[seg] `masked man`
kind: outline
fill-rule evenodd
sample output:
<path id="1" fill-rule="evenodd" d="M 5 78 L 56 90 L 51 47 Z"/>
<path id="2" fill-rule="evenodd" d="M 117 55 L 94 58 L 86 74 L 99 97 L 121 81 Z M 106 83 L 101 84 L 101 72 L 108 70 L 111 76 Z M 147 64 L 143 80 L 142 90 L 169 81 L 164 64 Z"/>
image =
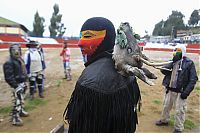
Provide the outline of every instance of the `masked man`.
<path id="1" fill-rule="evenodd" d="M 29 77 L 30 95 L 31 99 L 35 98 L 34 97 L 34 92 L 37 87 L 39 91 L 39 96 L 40 98 L 44 98 L 43 89 L 43 82 L 44 72 L 45 66 L 44 59 L 39 50 L 38 49 L 38 43 L 34 41 L 30 41 L 29 44 L 25 45 L 28 47 L 28 50 L 25 52 L 24 59 L 26 66 L 27 73 Z"/>
<path id="2" fill-rule="evenodd" d="M 23 60 L 21 57 L 21 50 L 20 46 L 15 44 L 16 45 L 11 45 L 9 49 L 10 55 L 10 56 L 9 60 L 5 62 L 3 66 L 4 76 L 6 81 L 13 89 L 13 95 L 14 99 L 13 101 L 12 118 L 12 124 L 16 126 L 20 126 L 23 125 L 23 122 L 21 118 L 19 116 L 24 117 L 28 116 L 28 114 L 24 109 L 24 95 L 26 87 L 27 75 L 25 65 Z"/>
<path id="3" fill-rule="evenodd" d="M 166 91 L 164 102 L 164 105 L 160 120 L 156 122 L 157 127 L 158 126 L 166 126 L 169 124 L 170 116 L 170 112 L 174 102 L 175 104 L 175 108 L 176 112 L 174 116 L 175 120 L 174 127 L 174 133 L 181 133 L 184 129 L 184 125 L 186 109 L 187 109 L 186 102 L 187 97 L 188 97 L 194 88 L 195 85 L 198 79 L 195 67 L 194 62 L 187 57 L 186 56 L 186 47 L 184 46 L 178 46 L 174 49 L 173 58 L 173 63 L 164 66 L 164 68 L 167 68 L 160 71 L 165 75 L 163 81 L 163 86 L 165 87 Z"/>
<path id="4" fill-rule="evenodd" d="M 64 121 L 69 123 L 69 129 L 68 133 L 133 133 L 136 129 L 137 117 L 136 112 L 136 108 L 137 102 L 139 98 L 139 88 L 135 77 L 125 77 L 118 73 L 116 69 L 112 57 L 113 48 L 115 44 L 115 29 L 111 21 L 105 18 L 101 17 L 95 17 L 87 20 L 83 25 L 81 29 L 79 44 L 84 58 L 85 64 L 85 68 L 82 73 L 77 82 L 74 90 L 64 113 Z"/>

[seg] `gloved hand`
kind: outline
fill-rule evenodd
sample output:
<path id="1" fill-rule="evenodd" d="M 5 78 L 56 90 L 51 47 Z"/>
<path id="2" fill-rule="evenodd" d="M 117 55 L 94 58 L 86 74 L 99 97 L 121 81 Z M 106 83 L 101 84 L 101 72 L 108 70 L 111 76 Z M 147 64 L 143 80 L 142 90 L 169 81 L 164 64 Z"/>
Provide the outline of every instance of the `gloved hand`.
<path id="1" fill-rule="evenodd" d="M 173 62 L 174 63 L 181 59 L 181 56 L 179 55 L 175 55 L 172 60 Z"/>
<path id="2" fill-rule="evenodd" d="M 187 99 L 187 95 L 188 96 L 186 93 L 182 92 L 180 96 L 182 100 L 183 99 Z"/>

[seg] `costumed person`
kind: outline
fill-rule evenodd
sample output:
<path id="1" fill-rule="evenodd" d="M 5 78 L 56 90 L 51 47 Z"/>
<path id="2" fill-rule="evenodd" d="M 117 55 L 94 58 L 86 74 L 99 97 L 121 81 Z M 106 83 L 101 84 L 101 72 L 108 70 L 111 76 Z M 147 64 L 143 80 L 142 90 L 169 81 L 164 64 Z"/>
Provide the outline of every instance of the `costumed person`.
<path id="1" fill-rule="evenodd" d="M 160 120 L 156 122 L 157 127 L 158 126 L 166 126 L 169 124 L 170 116 L 170 112 L 173 106 L 174 103 L 175 105 L 175 109 L 176 111 L 174 117 L 175 118 L 174 129 L 173 133 L 181 133 L 184 129 L 184 125 L 186 109 L 187 109 L 186 102 L 187 97 L 188 97 L 194 88 L 195 85 L 198 79 L 195 67 L 195 65 L 192 60 L 187 57 L 186 56 L 186 48 L 187 47 L 179 45 L 181 46 L 177 46 L 174 50 L 172 62 L 173 60 L 173 62 L 169 64 L 164 66 L 164 69 L 160 71 L 165 75 L 162 83 L 166 91 L 166 92 L 163 105 L 164 105 Z"/>
<path id="2" fill-rule="evenodd" d="M 45 71 L 46 67 L 45 60 L 44 51 L 41 44 L 39 42 L 37 47 L 38 49 L 38 51 L 41 57 L 42 63 L 43 73 L 42 71 L 43 75 L 43 83 L 42 81 L 43 85 L 43 92 L 44 90 L 44 85 L 45 75 Z M 36 89 L 36 88 L 35 87 L 35 89 Z"/>
<path id="3" fill-rule="evenodd" d="M 22 126 L 23 124 L 23 122 L 21 118 L 19 117 L 26 117 L 30 114 L 24 110 L 24 95 L 27 87 L 26 84 L 27 79 L 28 79 L 24 62 L 21 56 L 21 48 L 19 45 L 15 44 L 13 45 L 11 45 L 9 49 L 10 56 L 9 60 L 4 63 L 3 68 L 3 69 L 5 80 L 12 88 L 14 100 L 13 98 L 13 107 L 11 115 L 12 116 L 11 119 L 12 124 L 16 126 Z"/>
<path id="4" fill-rule="evenodd" d="M 80 35 L 80 39 L 78 45 L 80 46 L 85 62 L 85 68 L 76 83 L 75 88 L 68 103 L 63 115 L 64 121 L 69 123 L 69 128 L 68 133 L 131 133 L 135 132 L 136 128 L 137 120 L 136 105 L 140 95 L 138 85 L 135 77 L 125 77 L 118 73 L 115 67 L 112 57 L 113 48 L 115 44 L 115 29 L 111 21 L 105 18 L 101 17 L 94 17 L 87 20 L 82 26 Z"/>
<path id="5" fill-rule="evenodd" d="M 44 98 L 43 87 L 43 79 L 44 75 L 43 71 L 45 68 L 43 61 L 44 61 L 39 51 L 38 50 L 37 45 L 38 47 L 38 43 L 34 41 L 30 41 L 26 46 L 28 47 L 28 50 L 25 52 L 24 59 L 26 66 L 27 73 L 29 78 L 30 96 L 31 99 L 34 99 L 34 89 L 37 88 L 38 88 L 40 98 Z"/>
<path id="6" fill-rule="evenodd" d="M 60 56 L 64 57 L 63 58 L 63 62 L 64 70 L 65 77 L 68 81 L 71 80 L 71 73 L 70 62 L 70 58 L 71 52 L 69 48 L 67 46 L 67 42 L 64 42 L 63 48 L 61 52 L 60 51 Z"/>

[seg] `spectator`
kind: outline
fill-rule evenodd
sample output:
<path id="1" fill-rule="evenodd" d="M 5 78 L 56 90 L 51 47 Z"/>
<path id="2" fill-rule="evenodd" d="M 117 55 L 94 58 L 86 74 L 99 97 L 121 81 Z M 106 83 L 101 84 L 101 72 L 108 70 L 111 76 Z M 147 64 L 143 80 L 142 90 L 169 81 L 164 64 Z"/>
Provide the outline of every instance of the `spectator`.
<path id="1" fill-rule="evenodd" d="M 81 31 L 79 43 L 85 62 L 85 68 L 82 73 L 77 82 L 68 104 L 64 112 L 64 121 L 69 123 L 69 129 L 68 133 L 132 133 L 136 130 L 137 116 L 136 111 L 136 107 L 139 96 L 139 88 L 135 77 L 125 77 L 118 73 L 113 62 L 112 57 L 113 48 L 115 43 L 115 29 L 111 21 L 105 18 L 101 17 L 95 17 L 87 20 L 83 25 Z"/>
<path id="2" fill-rule="evenodd" d="M 34 41 L 31 41 L 26 45 L 28 48 L 29 49 L 25 52 L 24 59 L 26 66 L 27 71 L 29 78 L 30 94 L 30 98 L 33 99 L 34 99 L 34 91 L 35 87 L 38 87 L 39 92 L 39 96 L 40 98 L 44 98 L 43 89 L 43 79 L 44 75 L 43 71 L 45 68 L 43 61 L 44 61 L 39 51 L 38 50 L 37 45 L 38 47 L 38 43 Z"/>
<path id="3" fill-rule="evenodd" d="M 23 124 L 23 122 L 21 118 L 19 117 L 26 117 L 30 114 L 24 110 L 24 96 L 26 88 L 27 75 L 25 65 L 23 60 L 21 56 L 21 48 L 19 45 L 15 44 L 16 45 L 11 45 L 9 49 L 10 56 L 9 60 L 4 63 L 3 68 L 4 76 L 7 83 L 13 88 L 12 90 L 14 99 L 13 102 L 12 116 L 11 121 L 13 125 L 18 126 L 22 126 Z"/>
<path id="4" fill-rule="evenodd" d="M 70 60 L 70 56 L 71 52 L 69 48 L 68 49 L 67 44 L 65 41 L 62 51 L 60 52 L 60 56 L 64 57 L 63 58 L 63 62 L 64 70 L 65 77 L 68 81 L 71 80 L 71 75 Z"/>
<path id="5" fill-rule="evenodd" d="M 184 46 L 176 46 L 175 51 L 174 49 L 173 63 L 164 66 L 164 68 L 167 68 L 160 71 L 165 75 L 163 81 L 163 85 L 165 88 L 166 92 L 163 106 L 164 105 L 160 120 L 156 122 L 157 127 L 158 126 L 166 126 L 169 124 L 170 116 L 170 112 L 174 103 L 175 103 L 175 108 L 176 112 L 174 117 L 175 119 L 174 128 L 174 133 L 181 133 L 184 129 L 184 125 L 186 109 L 187 109 L 186 104 L 186 100 L 194 88 L 195 84 L 198 79 L 195 67 L 194 62 L 187 57 L 186 56 L 186 47 Z"/>

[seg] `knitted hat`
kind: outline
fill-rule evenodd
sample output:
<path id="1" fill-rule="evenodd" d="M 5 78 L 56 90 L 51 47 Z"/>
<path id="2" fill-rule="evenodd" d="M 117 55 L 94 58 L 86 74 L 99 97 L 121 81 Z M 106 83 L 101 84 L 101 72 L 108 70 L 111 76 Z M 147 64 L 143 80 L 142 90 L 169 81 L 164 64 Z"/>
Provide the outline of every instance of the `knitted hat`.
<path id="1" fill-rule="evenodd" d="M 87 20 L 86 21 L 82 26 L 80 34 L 80 39 L 78 45 L 80 46 L 83 56 L 87 56 L 87 60 L 93 58 L 99 54 L 106 51 L 112 51 L 115 43 L 115 38 L 116 34 L 115 33 L 115 29 L 111 21 L 105 18 L 101 17 L 94 17 Z M 89 60 L 85 61 L 87 62 Z"/>

